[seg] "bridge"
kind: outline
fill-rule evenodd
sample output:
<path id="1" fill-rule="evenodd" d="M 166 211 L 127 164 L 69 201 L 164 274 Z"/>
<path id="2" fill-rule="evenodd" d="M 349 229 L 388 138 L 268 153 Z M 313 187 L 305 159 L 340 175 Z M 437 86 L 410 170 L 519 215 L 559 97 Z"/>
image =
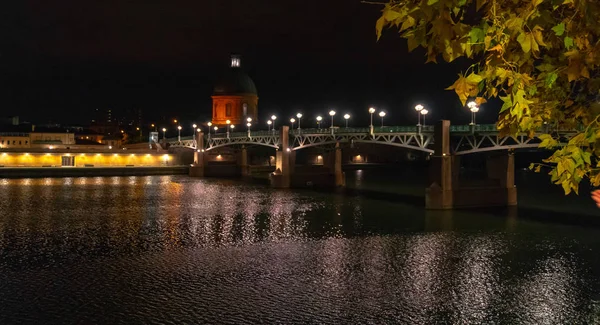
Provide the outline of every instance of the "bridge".
<path id="1" fill-rule="evenodd" d="M 549 126 L 535 133 L 532 138 L 523 133 L 515 136 L 501 136 L 495 125 L 463 125 L 451 126 L 450 121 L 439 121 L 435 126 L 399 126 L 356 128 L 300 129 L 290 130 L 288 126 L 282 126 L 279 130 L 253 131 L 210 134 L 199 132 L 193 137 L 163 139 L 162 145 L 171 148 L 193 149 L 194 155 L 194 163 L 190 168 L 190 176 L 204 177 L 209 164 L 205 155 L 212 150 L 227 147 L 241 148 L 236 162 L 243 176 L 248 174 L 249 167 L 246 147 L 261 146 L 273 148 L 276 153 L 276 169 L 270 176 L 271 185 L 276 188 L 284 188 L 318 184 L 322 186 L 344 186 L 345 178 L 342 168 L 342 145 L 348 146 L 359 143 L 377 144 L 430 153 L 430 162 L 429 185 L 426 189 L 426 209 L 446 209 L 483 206 L 509 206 L 516 205 L 517 199 L 514 181 L 514 157 L 512 151 L 518 149 L 537 148 L 540 142 L 539 135 L 550 133 L 558 134 L 562 142 L 567 141 L 578 132 L 574 130 L 552 130 Z M 460 158 L 466 154 L 489 152 L 486 163 L 487 179 L 484 183 L 475 185 L 459 178 Z M 323 158 L 322 169 L 318 172 L 303 173 L 295 170 L 295 157 L 298 150 L 319 146 L 333 148 Z"/>
<path id="2" fill-rule="evenodd" d="M 429 153 L 433 154 L 435 126 L 389 126 L 385 127 L 361 128 L 349 127 L 314 129 L 316 128 L 288 130 L 289 137 L 293 140 L 289 148 L 294 151 L 317 146 L 334 145 L 338 143 L 368 143 L 386 145 Z M 487 124 L 483 125 L 462 125 L 450 126 L 450 138 L 451 154 L 456 155 L 462 155 L 474 153 L 500 150 L 538 148 L 540 141 L 537 136 L 547 133 L 552 130 L 540 130 L 531 138 L 525 134 L 514 136 L 501 136 L 495 124 Z M 250 146 L 254 145 L 270 147 L 276 149 L 281 148 L 280 132 L 273 130 L 268 131 L 264 130 L 256 131 L 251 130 L 244 132 L 221 133 L 205 135 L 203 149 L 207 151 L 223 147 L 236 146 Z M 171 148 L 182 148 L 197 149 L 197 139 L 193 136 L 164 139 L 163 144 L 166 142 Z M 577 132 L 570 130 L 559 130 L 561 136 L 567 139 Z"/>

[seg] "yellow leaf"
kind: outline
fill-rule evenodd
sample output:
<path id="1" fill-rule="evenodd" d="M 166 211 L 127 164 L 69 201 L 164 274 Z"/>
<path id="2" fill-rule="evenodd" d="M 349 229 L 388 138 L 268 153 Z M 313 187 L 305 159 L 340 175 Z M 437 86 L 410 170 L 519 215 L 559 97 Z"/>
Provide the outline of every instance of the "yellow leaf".
<path id="1" fill-rule="evenodd" d="M 387 5 L 383 12 L 383 16 L 387 22 L 392 22 L 402 17 L 402 14 L 392 9 L 388 6 Z"/>
<path id="2" fill-rule="evenodd" d="M 538 45 L 546 47 L 547 46 L 543 41 L 543 36 L 542 31 L 544 30 L 540 27 L 536 25 L 532 31 L 533 37 L 534 35 L 534 40 Z"/>
<path id="3" fill-rule="evenodd" d="M 405 30 L 416 25 L 416 20 L 411 16 L 407 16 L 402 25 L 400 29 L 400 31 L 404 31 Z"/>
<path id="4" fill-rule="evenodd" d="M 385 25 L 385 19 L 383 16 L 379 18 L 376 23 L 376 30 L 377 40 L 379 40 L 381 36 L 383 28 Z"/>
<path id="5" fill-rule="evenodd" d="M 487 100 L 485 98 L 481 97 L 476 97 L 475 101 L 479 106 L 487 102 Z"/>

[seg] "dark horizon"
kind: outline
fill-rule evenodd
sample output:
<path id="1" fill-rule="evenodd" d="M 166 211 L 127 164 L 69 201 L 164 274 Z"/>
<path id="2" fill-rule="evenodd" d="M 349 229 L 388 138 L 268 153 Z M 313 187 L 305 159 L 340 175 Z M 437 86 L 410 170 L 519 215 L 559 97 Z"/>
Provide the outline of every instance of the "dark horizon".
<path id="1" fill-rule="evenodd" d="M 430 109 L 429 121 L 445 118 L 457 123 L 468 123 L 470 116 L 453 92 L 445 90 L 465 67 L 464 63 L 425 64 L 424 52 L 407 53 L 406 44 L 392 29 L 377 43 L 374 27 L 380 8 L 354 1 L 336 0 L 323 4 L 318 1 L 289 1 L 285 3 L 250 3 L 212 0 L 201 3 L 183 1 L 146 4 L 111 2 L 84 4 L 71 1 L 49 4 L 37 1 L 14 4 L 5 16 L 0 59 L 3 83 L 1 92 L 3 115 L 18 115 L 35 123 L 55 122 L 85 124 L 95 108 L 112 108 L 116 113 L 133 108 L 141 108 L 147 123 L 176 117 L 183 121 L 202 123 L 210 117 L 212 88 L 222 71 L 228 68 L 230 53 L 242 55 L 242 66 L 257 85 L 259 98 L 259 114 L 262 120 L 274 113 L 286 120 L 300 110 L 308 120 L 333 108 L 341 114 L 352 114 L 351 125 L 365 125 L 368 121 L 367 107 L 373 106 L 387 111 L 386 124 L 411 124 L 416 122 L 415 103 L 422 103 Z M 494 122 L 497 109 L 483 107 L 480 122 Z"/>

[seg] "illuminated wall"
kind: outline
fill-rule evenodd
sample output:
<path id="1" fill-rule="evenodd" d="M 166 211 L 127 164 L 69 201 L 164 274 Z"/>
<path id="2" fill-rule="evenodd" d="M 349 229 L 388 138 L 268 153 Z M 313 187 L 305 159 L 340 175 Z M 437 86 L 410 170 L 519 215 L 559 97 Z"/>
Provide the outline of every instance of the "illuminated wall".
<path id="1" fill-rule="evenodd" d="M 75 166 L 80 167 L 84 167 L 87 165 L 93 165 L 94 167 L 123 166 L 131 165 L 136 166 L 171 166 L 173 163 L 173 156 L 165 154 L 135 154 L 79 153 L 74 153 L 70 154 L 64 153 L 0 153 L 0 166 L 11 167 L 31 167 L 54 166 L 61 166 L 62 162 L 62 156 L 70 156 L 75 158 Z"/>
<path id="2" fill-rule="evenodd" d="M 27 136 L 4 136 L 0 135 L 0 148 L 29 148 L 30 146 L 30 138 L 27 134 Z"/>

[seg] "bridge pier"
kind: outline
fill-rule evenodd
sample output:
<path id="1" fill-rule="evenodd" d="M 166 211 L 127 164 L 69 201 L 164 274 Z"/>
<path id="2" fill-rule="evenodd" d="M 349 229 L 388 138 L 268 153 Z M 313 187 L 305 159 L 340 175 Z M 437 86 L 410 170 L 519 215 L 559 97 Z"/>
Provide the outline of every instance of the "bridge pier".
<path id="1" fill-rule="evenodd" d="M 290 153 L 291 149 L 289 147 L 289 126 L 282 125 L 279 131 L 279 135 L 280 143 L 279 148 L 276 153 L 276 170 L 270 176 L 271 186 L 275 188 L 290 188 Z"/>
<path id="2" fill-rule="evenodd" d="M 241 171 L 241 173 L 242 177 L 246 177 L 250 174 L 249 173 L 248 154 L 245 146 L 242 146 L 239 159 L 238 160 Z"/>
<path id="3" fill-rule="evenodd" d="M 197 132 L 196 137 L 196 149 L 194 153 L 194 163 L 190 166 L 189 171 L 189 176 L 194 177 L 205 177 L 205 158 L 204 141 L 204 137 L 203 132 Z"/>
<path id="4" fill-rule="evenodd" d="M 514 156 L 510 153 L 505 153 L 491 157 L 486 164 L 488 181 L 484 184 L 468 186 L 459 182 L 460 156 L 451 155 L 450 148 L 450 121 L 444 120 L 435 125 L 434 133 L 434 153 L 430 161 L 430 177 L 429 186 L 426 190 L 426 209 L 447 209 L 473 207 L 508 206 L 513 206 L 517 204 L 516 189 L 514 182 Z"/>

